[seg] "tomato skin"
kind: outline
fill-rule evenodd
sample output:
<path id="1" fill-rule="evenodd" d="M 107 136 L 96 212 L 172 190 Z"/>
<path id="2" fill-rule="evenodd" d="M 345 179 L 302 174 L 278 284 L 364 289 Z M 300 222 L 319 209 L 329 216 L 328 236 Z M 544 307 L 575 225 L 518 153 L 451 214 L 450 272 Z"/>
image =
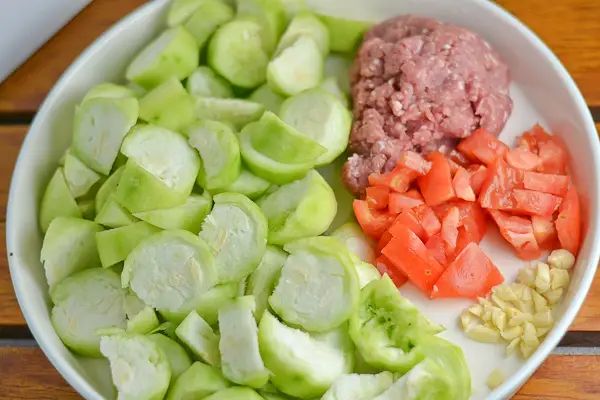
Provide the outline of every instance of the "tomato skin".
<path id="1" fill-rule="evenodd" d="M 476 197 L 475 193 L 471 186 L 471 176 L 467 170 L 462 167 L 458 167 L 456 171 L 452 180 L 453 187 L 457 198 L 462 199 L 468 201 L 475 201 Z"/>
<path id="2" fill-rule="evenodd" d="M 485 212 L 478 203 L 464 201 L 462 200 L 455 200 L 433 208 L 438 218 L 443 218 L 450 208 L 454 207 L 458 208 L 460 217 L 459 228 L 459 241 L 461 228 L 465 231 L 464 233 L 469 240 L 479 243 L 484 236 L 487 230 L 487 220 Z"/>
<path id="3" fill-rule="evenodd" d="M 429 238 L 425 244 L 429 252 L 441 265 L 446 266 L 448 263 L 445 244 L 440 233 L 434 235 Z"/>
<path id="4" fill-rule="evenodd" d="M 426 205 L 422 205 L 414 209 L 416 215 L 425 233 L 425 240 L 441 231 L 441 223 L 440 221 L 434 212 L 433 209 Z"/>
<path id="5" fill-rule="evenodd" d="M 539 149 L 538 154 L 541 160 L 541 165 L 538 169 L 538 171 L 552 174 L 566 174 L 568 159 L 567 153 L 563 146 L 556 140 L 549 140 L 538 144 Z"/>
<path id="6" fill-rule="evenodd" d="M 402 211 L 395 219 L 393 223 L 389 228 L 388 232 L 393 236 L 401 235 L 404 227 L 408 228 L 424 241 L 428 237 L 421 223 L 414 210 L 407 209 Z"/>
<path id="7" fill-rule="evenodd" d="M 487 295 L 493 287 L 503 282 L 504 278 L 499 270 L 475 243 L 469 243 L 457 256 L 441 275 L 432 288 L 431 298 L 442 298 L 463 297 L 472 298 L 483 297 Z"/>
<path id="8" fill-rule="evenodd" d="M 371 186 L 366 188 L 366 200 L 370 208 L 381 210 L 387 208 L 388 204 L 388 200 L 390 192 L 390 188 L 383 186 Z"/>
<path id="9" fill-rule="evenodd" d="M 387 174 L 380 174 L 374 173 L 368 176 L 368 181 L 370 186 L 385 186 L 396 192 L 405 192 L 409 189 L 410 185 L 419 175 L 414 171 L 399 165 Z"/>
<path id="10" fill-rule="evenodd" d="M 544 217 L 535 215 L 531 217 L 533 231 L 537 242 L 541 248 L 547 249 L 549 250 L 557 248 L 560 246 L 554 221 L 553 221 L 552 217 Z"/>
<path id="11" fill-rule="evenodd" d="M 567 193 L 571 179 L 568 176 L 526 171 L 524 174 L 523 184 L 525 189 L 533 190 L 546 193 L 553 194 L 559 196 L 563 196 Z"/>
<path id="12" fill-rule="evenodd" d="M 428 251 L 426 247 L 416 234 L 406 227 L 401 227 L 398 231 L 396 236 L 382 249 L 382 254 L 386 256 L 394 266 L 407 276 L 409 280 L 423 292 L 429 294 L 434 284 L 442 273 L 444 268 Z"/>
<path id="13" fill-rule="evenodd" d="M 390 193 L 388 203 L 389 212 L 395 214 L 399 213 L 405 209 L 409 209 L 417 207 L 424 204 L 423 198 L 417 190 L 411 190 L 405 193 Z"/>
<path id="14" fill-rule="evenodd" d="M 487 177 L 487 167 L 483 165 L 477 164 L 473 164 L 467 168 L 468 173 L 469 171 L 470 177 L 470 184 L 475 194 L 479 195 L 482 186 Z"/>
<path id="15" fill-rule="evenodd" d="M 460 222 L 460 215 L 458 207 L 451 207 L 446 214 L 442 220 L 441 235 L 445 245 L 446 255 L 451 255 L 455 253 L 456 248 L 458 236 L 458 230 Z"/>
<path id="16" fill-rule="evenodd" d="M 469 136 L 460 142 L 457 147 L 459 151 L 472 161 L 476 162 L 480 162 L 487 165 L 491 164 L 496 158 L 501 157 L 508 151 L 508 146 L 496 138 L 495 136 L 480 128 L 475 131 Z"/>
<path id="17" fill-rule="evenodd" d="M 395 267 L 387 257 L 381 254 L 375 261 L 375 266 L 382 275 L 387 274 L 391 278 L 394 283 L 396 287 L 400 288 L 403 284 L 407 282 L 408 277 Z"/>
<path id="18" fill-rule="evenodd" d="M 542 165 L 542 161 L 540 157 L 536 154 L 526 149 L 519 147 L 509 150 L 505 155 L 505 160 L 511 167 L 525 170 L 530 171 L 534 171 Z"/>
<path id="19" fill-rule="evenodd" d="M 431 170 L 424 176 L 419 177 L 417 181 L 422 195 L 427 205 L 432 206 L 441 204 L 455 197 L 454 190 L 452 184 L 452 177 L 448 161 L 444 155 L 438 152 L 433 152 L 428 155 L 428 159 L 432 164 Z"/>
<path id="20" fill-rule="evenodd" d="M 356 218 L 364 233 L 369 236 L 378 239 L 392 223 L 394 220 L 394 216 L 379 210 L 371 209 L 368 205 L 367 201 L 363 200 L 353 200 L 353 208 Z"/>
<path id="21" fill-rule="evenodd" d="M 530 219 L 523 217 L 511 215 L 502 211 L 494 210 L 487 210 L 499 228 L 501 234 L 506 241 L 513 246 L 518 256 L 524 260 L 533 260 L 541 257 L 541 252 L 533 231 L 533 227 Z"/>
<path id="22" fill-rule="evenodd" d="M 381 236 L 377 244 L 376 250 L 378 254 L 382 252 L 381 251 L 389 242 L 393 237 L 393 235 L 388 231 L 390 230 L 386 230 Z"/>
<path id="23" fill-rule="evenodd" d="M 515 205 L 515 200 L 512 194 L 512 190 L 516 188 L 523 188 L 524 171 L 510 167 L 502 158 L 498 158 L 488 167 L 486 179 L 483 184 L 480 191 L 478 200 L 483 208 L 492 209 L 514 209 Z"/>
<path id="24" fill-rule="evenodd" d="M 570 251 L 572 254 L 577 255 L 581 242 L 581 218 L 580 201 L 575 187 L 571 185 L 561 205 L 555 224 L 559 241 L 562 247 Z"/>
<path id="25" fill-rule="evenodd" d="M 528 215 L 536 215 L 550 217 L 556 211 L 557 211 L 562 201 L 562 198 L 551 194 L 531 190 L 521 189 L 514 189 L 512 193 L 515 203 L 513 210 Z"/>

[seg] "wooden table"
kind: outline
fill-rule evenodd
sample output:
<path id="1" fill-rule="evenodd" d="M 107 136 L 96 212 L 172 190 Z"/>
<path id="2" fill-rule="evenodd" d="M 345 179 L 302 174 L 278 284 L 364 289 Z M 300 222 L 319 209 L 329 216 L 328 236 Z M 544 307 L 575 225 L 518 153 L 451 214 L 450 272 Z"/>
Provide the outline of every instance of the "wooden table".
<path id="1" fill-rule="evenodd" d="M 70 399 L 79 397 L 52 367 L 32 340 L 18 307 L 11 285 L 5 251 L 5 213 L 10 177 L 22 140 L 37 109 L 49 90 L 64 70 L 92 41 L 112 24 L 144 2 L 143 0 L 95 0 L 79 14 L 5 81 L 0 86 L 0 248 L 0 355 L 0 398 L 13 399 Z M 501 4 L 532 28 L 557 54 L 578 83 L 597 122 L 600 122 L 600 0 L 500 0 Z M 600 309 L 600 277 L 598 277 L 581 311 L 561 345 L 519 392 L 515 399 L 600 399 L 600 349 Z"/>

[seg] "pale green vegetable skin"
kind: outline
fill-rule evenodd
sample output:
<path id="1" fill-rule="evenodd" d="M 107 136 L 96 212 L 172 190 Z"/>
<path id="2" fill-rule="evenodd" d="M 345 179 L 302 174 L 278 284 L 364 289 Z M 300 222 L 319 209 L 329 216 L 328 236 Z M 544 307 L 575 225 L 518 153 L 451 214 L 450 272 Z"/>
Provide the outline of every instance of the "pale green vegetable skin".
<path id="1" fill-rule="evenodd" d="M 255 302 L 253 296 L 244 296 L 220 308 L 218 317 L 220 334 L 219 347 L 221 358 L 221 367 L 225 377 L 236 384 L 259 388 L 265 385 L 269 379 L 270 373 L 265 367 L 259 352 L 258 330 L 254 316 Z"/>
<path id="2" fill-rule="evenodd" d="M 346 95 L 350 95 L 350 82 L 349 71 L 352 65 L 352 59 L 346 56 L 338 54 L 330 54 L 325 60 L 324 71 L 326 76 L 335 77 L 340 88 Z"/>
<path id="3" fill-rule="evenodd" d="M 98 190 L 95 197 L 95 208 L 98 213 L 101 210 L 108 199 L 114 193 L 118 186 L 124 167 L 119 167 L 105 180 Z"/>
<path id="4" fill-rule="evenodd" d="M 184 23 L 200 6 L 205 0 L 173 0 L 169 8 L 167 16 L 167 25 L 171 27 Z"/>
<path id="5" fill-rule="evenodd" d="M 102 230 L 101 226 L 91 221 L 69 217 L 58 217 L 51 222 L 43 241 L 40 258 L 43 264 L 47 282 L 51 288 L 68 276 L 82 269 L 100 267 L 100 261 L 94 239 L 96 233 Z"/>
<path id="6" fill-rule="evenodd" d="M 194 37 L 199 48 L 202 49 L 217 28 L 230 20 L 234 17 L 234 9 L 220 0 L 203 0 L 186 22 L 184 26 Z"/>
<path id="7" fill-rule="evenodd" d="M 301 179 L 281 186 L 272 192 L 259 199 L 257 202 L 267 218 L 269 225 L 269 243 L 282 245 L 292 240 L 319 235 L 326 231 L 336 214 L 337 210 L 337 204 L 334 192 L 318 172 L 311 170 Z"/>
<path id="8" fill-rule="evenodd" d="M 333 384 L 323 396 L 320 400 L 345 400 L 349 399 L 358 400 L 372 400 L 374 396 L 379 395 L 392 385 L 394 378 L 392 373 L 385 371 L 378 374 L 371 375 L 365 374 L 355 374 L 343 375 L 337 378 Z M 405 400 L 402 396 L 398 398 Z"/>
<path id="9" fill-rule="evenodd" d="M 126 291 L 121 288 L 119 277 L 116 273 L 110 270 L 98 268 L 93 268 L 81 271 L 65 279 L 54 287 L 50 293 L 54 306 L 51 312 L 51 320 L 55 330 L 65 345 L 78 354 L 93 357 L 100 357 L 100 337 L 95 332 L 100 329 L 113 328 L 125 329 L 126 325 L 126 315 L 124 307 Z"/>
<path id="10" fill-rule="evenodd" d="M 289 24 L 285 32 L 279 42 L 277 51 L 279 52 L 293 44 L 300 36 L 307 36 L 313 39 L 319 48 L 323 56 L 326 56 L 329 52 L 329 32 L 324 24 L 313 14 L 309 12 L 301 12 L 294 17 Z"/>
<path id="11" fill-rule="evenodd" d="M 149 123 L 164 127 L 171 130 L 178 131 L 192 122 L 195 116 L 194 101 L 177 78 L 171 77 L 149 91 L 139 100 L 139 118 Z"/>
<path id="12" fill-rule="evenodd" d="M 267 84 L 264 84 L 252 92 L 252 94 L 247 98 L 251 101 L 264 105 L 266 109 L 278 115 L 281 105 L 285 98 L 279 94 L 274 92 Z"/>
<path id="13" fill-rule="evenodd" d="M 343 53 L 351 53 L 356 50 L 365 33 L 373 24 L 369 22 L 345 19 L 327 15 L 319 15 L 320 18 L 327 28 L 329 32 L 330 43 L 331 51 Z"/>
<path id="14" fill-rule="evenodd" d="M 361 290 L 359 305 L 354 311 L 350 320 L 350 334 L 362 357 L 366 362 L 374 367 L 395 372 L 405 373 L 425 358 L 423 339 L 440 332 L 442 328 L 432 323 L 421 314 L 416 307 L 401 295 L 389 277 L 385 274 L 381 279 L 371 282 Z"/>
<path id="15" fill-rule="evenodd" d="M 268 298 L 271 294 L 280 275 L 284 263 L 287 257 L 287 254 L 275 246 L 267 246 L 266 250 L 260 263 L 256 269 L 249 277 L 246 289 L 246 294 L 253 295 L 256 303 L 255 316 L 259 321 L 268 306 Z"/>
<path id="16" fill-rule="evenodd" d="M 73 196 L 76 198 L 86 195 L 91 188 L 95 184 L 100 180 L 101 176 L 93 170 L 85 165 L 82 161 L 70 153 L 67 153 L 65 158 L 64 169 L 65 180 Z"/>
<path id="17" fill-rule="evenodd" d="M 110 228 L 117 228 L 126 226 L 134 223 L 138 221 L 131 213 L 118 203 L 114 196 L 110 196 L 103 206 L 98 212 L 95 218 L 95 222 L 96 222 Z"/>
<path id="18" fill-rule="evenodd" d="M 266 111 L 259 121 L 246 125 L 239 135 L 241 153 L 245 162 L 253 173 L 271 182 L 278 184 L 284 184 L 302 178 L 315 164 L 317 159 L 326 151 L 322 146 L 298 132 L 292 127 L 286 124 L 273 113 Z"/>
<path id="19" fill-rule="evenodd" d="M 103 355 L 109 359 L 112 379 L 117 389 L 119 400 L 133 400 L 137 399 L 158 400 L 162 399 L 167 391 L 171 377 L 171 372 L 168 360 L 160 346 L 147 336 L 139 335 L 113 335 L 102 337 L 100 347 Z"/>
<path id="20" fill-rule="evenodd" d="M 347 108 L 349 107 L 349 99 L 346 93 L 342 89 L 339 82 L 338 78 L 333 76 L 325 77 L 318 87 L 320 89 L 325 91 L 333 96 L 337 99 Z"/>
<path id="21" fill-rule="evenodd" d="M 58 168 L 53 175 L 46 188 L 40 206 L 39 223 L 43 233 L 47 230 L 52 220 L 58 217 L 70 217 L 81 218 L 82 214 L 66 183 L 62 168 Z"/>
<path id="22" fill-rule="evenodd" d="M 129 225 L 114 229 L 97 232 L 95 236 L 98 252 L 102 266 L 106 268 L 125 260 L 129 253 L 144 239 L 159 231 L 159 229 L 145 222 L 138 222 Z"/>
<path id="23" fill-rule="evenodd" d="M 367 285 L 371 282 L 377 280 L 381 278 L 381 275 L 377 268 L 371 264 L 356 259 L 355 264 L 355 269 L 358 277 L 359 285 L 361 289 Z"/>
<path id="24" fill-rule="evenodd" d="M 272 53 L 285 27 L 286 21 L 285 12 L 281 0 L 236 0 L 237 6 L 237 13 L 238 17 L 252 19 L 256 20 L 262 27 L 262 32 L 261 34 L 263 46 L 268 55 Z"/>
<path id="25" fill-rule="evenodd" d="M 234 96 L 231 86 L 228 82 L 216 74 L 213 70 L 206 66 L 200 66 L 187 78 L 186 85 L 186 89 L 192 96 L 199 97 L 229 98 Z"/>
<path id="26" fill-rule="evenodd" d="M 134 333 L 145 334 L 151 332 L 159 326 L 159 321 L 157 317 L 156 313 L 152 307 L 145 306 L 144 308 L 137 313 L 131 316 L 131 318 L 128 314 L 128 318 L 126 331 L 129 333 Z"/>
<path id="27" fill-rule="evenodd" d="M 188 139 L 188 143 L 197 150 L 202 161 L 197 179 L 198 184 L 207 190 L 211 191 L 218 188 L 222 188 L 226 187 L 232 183 L 239 177 L 241 168 L 241 160 L 238 140 L 236 136 L 229 126 L 218 121 L 206 120 L 199 120 L 186 128 L 185 132 Z"/>
<path id="28" fill-rule="evenodd" d="M 88 91 L 82 100 L 82 102 L 94 98 L 117 98 L 136 97 L 133 91 L 125 86 L 115 84 L 113 83 L 107 82 L 96 85 Z"/>
<path id="29" fill-rule="evenodd" d="M 223 389 L 209 396 L 204 398 L 203 400 L 265 400 L 253 390 L 249 388 L 243 387 L 233 387 L 231 388 Z"/>
<path id="30" fill-rule="evenodd" d="M 170 208 L 153 210 L 149 211 L 135 213 L 134 216 L 155 226 L 164 229 L 181 229 L 196 233 L 200 231 L 203 220 L 210 211 L 212 207 L 212 197 L 208 192 L 204 192 L 201 196 L 193 193 L 187 199 L 184 204 Z"/>
<path id="31" fill-rule="evenodd" d="M 192 365 L 192 360 L 184 348 L 176 341 L 160 333 L 156 333 L 146 336 L 157 344 L 162 350 L 166 357 L 170 367 L 171 373 L 171 379 L 175 379 L 178 377 Z"/>
<path id="32" fill-rule="evenodd" d="M 335 97 L 319 88 L 315 88 L 303 92 L 286 100 L 281 107 L 280 115 L 282 120 L 321 145 L 328 150 L 317 159 L 317 165 L 327 165 L 344 152 L 347 146 L 351 128 L 352 118 L 350 111 Z"/>
<path id="33" fill-rule="evenodd" d="M 239 130 L 247 124 L 260 118 L 266 108 L 263 105 L 255 102 L 242 99 L 209 97 L 197 97 L 195 101 L 196 118 L 218 120 L 224 122 L 230 123 Z"/>
<path id="34" fill-rule="evenodd" d="M 223 376 L 219 369 L 205 364 L 201 362 L 196 361 L 174 381 L 170 388 L 166 397 L 167 400 L 184 400 L 201 399 L 214 393 L 220 390 L 225 389 L 231 385 Z"/>
<path id="35" fill-rule="evenodd" d="M 348 320 L 356 305 L 359 297 L 359 284 L 351 257 L 345 248 L 336 239 L 325 237 L 317 237 L 294 241 L 283 247 L 290 254 L 285 261 L 278 284 L 269 299 L 270 306 L 284 321 L 291 325 L 300 327 L 308 331 L 321 332 L 333 329 Z"/>
<path id="36" fill-rule="evenodd" d="M 237 193 L 222 193 L 214 196 L 214 206 L 212 211 L 205 219 L 199 237 L 205 240 L 215 258 L 215 262 L 220 283 L 239 281 L 251 273 L 259 263 L 265 251 L 267 239 L 267 222 L 260 208 L 247 197 Z"/>
<path id="37" fill-rule="evenodd" d="M 188 315 L 174 331 L 179 340 L 189 348 L 195 356 L 213 366 L 220 366 L 219 339 L 207 322 L 202 319 L 195 311 L 191 311 Z"/>
<path id="38" fill-rule="evenodd" d="M 253 200 L 259 197 L 267 191 L 271 185 L 269 181 L 255 175 L 243 167 L 241 168 L 240 174 L 236 180 L 224 188 L 218 188 L 214 191 L 215 193 L 228 192 L 240 193 Z"/>
<path id="39" fill-rule="evenodd" d="M 184 27 L 175 27 L 165 31 L 143 49 L 134 59 L 129 65 L 126 71 L 126 78 L 134 82 L 147 89 L 154 87 L 170 77 L 174 76 L 181 80 L 187 77 L 197 68 L 199 61 L 199 50 L 195 39 Z"/>
<path id="40" fill-rule="evenodd" d="M 348 222 L 336 229 L 331 235 L 332 236 L 338 238 L 343 244 L 347 246 L 348 250 L 355 255 L 362 261 L 368 263 L 372 263 L 375 259 L 375 242 L 364 234 L 358 224 L 354 222 Z"/>

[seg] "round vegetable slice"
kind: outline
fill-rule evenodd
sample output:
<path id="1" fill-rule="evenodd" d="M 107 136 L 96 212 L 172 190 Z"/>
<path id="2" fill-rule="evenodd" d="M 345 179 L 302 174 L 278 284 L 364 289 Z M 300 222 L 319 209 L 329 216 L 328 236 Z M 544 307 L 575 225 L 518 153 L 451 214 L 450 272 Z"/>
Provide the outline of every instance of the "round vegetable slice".
<path id="1" fill-rule="evenodd" d="M 200 399 L 210 395 L 220 390 L 227 388 L 231 385 L 223 376 L 219 369 L 205 364 L 201 362 L 196 361 L 173 382 L 166 397 L 167 400 L 179 400 Z"/>
<path id="2" fill-rule="evenodd" d="M 251 101 L 264 105 L 266 109 L 276 114 L 279 113 L 280 107 L 284 100 L 284 97 L 273 91 L 271 89 L 267 84 L 263 84 L 263 85 L 252 92 L 252 94 L 247 98 Z"/>
<path id="3" fill-rule="evenodd" d="M 104 98 L 117 98 L 136 97 L 133 91 L 125 86 L 114 84 L 115 83 L 105 82 L 107 83 L 102 83 L 95 86 L 87 92 L 82 101 L 83 102 L 90 99 L 99 97 Z"/>
<path id="4" fill-rule="evenodd" d="M 358 280 L 351 257 L 345 248 L 335 239 L 327 237 L 316 237 L 292 242 L 285 246 L 285 250 L 290 253 L 285 262 L 281 272 L 281 276 L 275 290 L 269 299 L 269 303 L 273 310 L 287 323 L 309 331 L 322 332 L 337 327 L 349 318 L 358 301 L 359 291 Z"/>
<path id="5" fill-rule="evenodd" d="M 121 288 L 119 277 L 116 273 L 107 269 L 93 268 L 81 271 L 65 279 L 54 287 L 50 293 L 54 306 L 51 312 L 51 318 L 54 329 L 65 345 L 78 354 L 93 357 L 100 357 L 100 337 L 96 334 L 97 329 L 112 328 L 126 328 L 126 316 L 124 305 L 127 292 Z"/>
<path id="6" fill-rule="evenodd" d="M 191 350 L 193 354 L 205 361 L 209 364 L 215 366 L 220 366 L 219 339 L 207 322 L 202 319 L 195 311 L 191 311 L 188 315 L 175 330 L 176 336 Z"/>
<path id="7" fill-rule="evenodd" d="M 159 229 L 147 223 L 142 221 L 114 229 L 97 232 L 95 236 L 98 252 L 102 266 L 106 268 L 125 260 L 129 253 L 144 239 L 159 231 Z"/>
<path id="8" fill-rule="evenodd" d="M 171 77 L 149 91 L 139 100 L 139 118 L 147 122 L 173 130 L 178 131 L 193 121 L 195 117 L 194 101 L 177 78 Z"/>
<path id="9" fill-rule="evenodd" d="M 217 28 L 230 20 L 234 17 L 234 11 L 231 6 L 220 0 L 204 0 L 185 23 L 184 26 L 192 35 L 196 40 L 197 44 L 201 50 Z"/>
<path id="10" fill-rule="evenodd" d="M 155 333 L 147 336 L 160 347 L 164 353 L 166 357 L 170 367 L 172 379 L 176 379 L 178 377 L 192 365 L 192 360 L 186 351 L 178 342 L 161 333 Z"/>
<path id="11" fill-rule="evenodd" d="M 231 388 L 223 389 L 209 396 L 204 398 L 204 400 L 264 400 L 261 396 L 251 389 L 246 387 L 233 387 Z"/>
<path id="12" fill-rule="evenodd" d="M 276 92 L 289 96 L 297 94 L 307 89 L 315 87 L 319 84 L 322 79 L 324 60 L 319 47 L 310 36 L 304 35 L 298 38 L 295 42 L 282 50 L 270 61 L 267 68 L 266 77 L 269 86 Z"/>
<path id="13" fill-rule="evenodd" d="M 331 235 L 341 240 L 343 244 L 345 244 L 349 251 L 358 257 L 362 262 L 371 263 L 375 260 L 375 244 L 373 240 L 365 235 L 358 224 L 354 222 L 348 222 L 336 229 Z"/>
<path id="14" fill-rule="evenodd" d="M 385 371 L 378 374 L 354 374 L 342 375 L 336 379 L 333 384 L 323 396 L 321 400 L 345 400 L 349 399 L 360 400 L 369 400 L 385 391 L 394 381 L 393 373 Z"/>
<path id="15" fill-rule="evenodd" d="M 206 244 L 196 236 L 187 231 L 179 230 L 170 230 L 155 234 L 145 239 L 127 256 L 122 274 L 122 282 L 124 287 L 130 286 L 134 293 L 148 305 L 158 309 L 176 312 L 181 312 L 192 309 L 199 296 L 203 294 L 215 284 L 216 276 L 214 261 Z"/>
<path id="16" fill-rule="evenodd" d="M 269 226 L 269 243 L 278 244 L 283 244 L 299 238 L 316 236 L 326 231 L 336 214 L 337 206 L 335 195 L 333 191 L 317 171 L 311 170 L 301 179 L 281 186 L 257 201 L 267 218 Z"/>
<path id="17" fill-rule="evenodd" d="M 95 97 L 84 102 L 76 107 L 74 120 L 72 149 L 75 155 L 88 166 L 97 172 L 107 176 L 111 170 L 125 136 L 138 119 L 139 107 L 137 99 L 129 97 L 123 98 L 111 98 Z"/>
<path id="18" fill-rule="evenodd" d="M 249 19 L 236 19 L 225 24 L 218 28 L 211 40 L 208 47 L 208 65 L 234 85 L 245 88 L 254 88 L 265 82 L 267 65 L 269 61 L 269 57 L 265 51 L 262 33 L 263 27 L 256 21 Z"/>
<path id="19" fill-rule="evenodd" d="M 263 105 L 252 101 L 242 99 L 207 97 L 196 97 L 196 116 L 199 118 L 214 120 L 230 123 L 237 129 L 240 129 L 247 124 L 260 118 L 265 109 Z"/>
<path id="20" fill-rule="evenodd" d="M 322 335 L 310 335 L 303 331 L 289 327 L 282 323 L 267 311 L 263 314 L 259 326 L 259 341 L 261 353 L 266 366 L 272 373 L 271 381 L 281 392 L 304 399 L 309 399 L 321 396 L 339 376 L 351 372 L 353 361 L 353 346 L 347 335 L 347 327 L 343 326 L 336 330 Z"/>
<path id="21" fill-rule="evenodd" d="M 202 222 L 212 207 L 212 197 L 209 192 L 205 192 L 201 195 L 192 193 L 185 202 L 184 204 L 170 208 L 160 209 L 135 213 L 134 216 L 155 226 L 164 229 L 181 229 L 189 231 L 197 234 L 200 230 Z"/>
<path id="22" fill-rule="evenodd" d="M 200 66 L 187 78 L 186 85 L 186 89 L 192 96 L 201 97 L 228 98 L 234 96 L 231 86 L 226 80 L 219 76 L 210 68 L 206 66 Z"/>
<path id="23" fill-rule="evenodd" d="M 221 358 L 221 366 L 224 376 L 231 381 L 238 384 L 259 388 L 265 385 L 269 379 L 270 374 L 262 361 L 259 350 L 257 325 L 253 314 L 255 307 L 254 296 L 243 296 L 221 308 L 218 315 L 220 336 L 219 347 Z"/>
<path id="24" fill-rule="evenodd" d="M 248 198 L 240 194 L 234 193 L 224 193 L 214 196 L 214 207 L 203 223 L 200 238 L 205 240 L 215 258 L 218 276 L 221 283 L 241 280 L 252 272 L 260 261 L 265 251 L 267 238 L 267 222 L 260 208 Z"/>
<path id="25" fill-rule="evenodd" d="M 100 266 L 100 261 L 94 241 L 95 233 L 103 230 L 101 226 L 93 222 L 82 219 L 69 217 L 58 217 L 51 222 L 44 238 L 40 256 L 43 264 L 47 282 L 51 288 L 69 275 L 81 270 Z"/>
<path id="26" fill-rule="evenodd" d="M 288 99 L 282 104 L 280 114 L 282 120 L 327 149 L 328 150 L 317 159 L 317 165 L 329 164 L 346 149 L 350 132 L 352 119 L 350 112 L 339 100 L 321 89 L 315 88 L 303 92 Z"/>
<path id="27" fill-rule="evenodd" d="M 188 143 L 199 152 L 202 161 L 199 174 L 197 178 L 198 184 L 207 190 L 211 191 L 217 188 L 222 188 L 227 186 L 234 182 L 240 174 L 241 164 L 241 160 L 238 139 L 229 126 L 221 122 L 209 120 L 199 120 L 186 128 L 186 134 L 188 137 Z"/>
<path id="28" fill-rule="evenodd" d="M 285 27 L 286 22 L 285 15 L 281 0 L 237 0 L 237 13 L 239 17 L 255 19 L 263 28 L 262 37 L 264 50 L 270 55 L 273 51 L 279 38 Z"/>
<path id="29" fill-rule="evenodd" d="M 302 12 L 294 16 L 279 42 L 277 50 L 279 52 L 293 44 L 300 36 L 307 36 L 313 39 L 319 48 L 323 56 L 326 56 L 329 52 L 329 33 L 326 26 L 313 14 L 309 12 Z"/>
<path id="30" fill-rule="evenodd" d="M 101 176 L 93 170 L 85 165 L 82 161 L 69 152 L 65 155 L 64 174 L 66 182 L 72 194 L 76 199 L 87 194 L 90 190 L 101 178 Z"/>
<path id="31" fill-rule="evenodd" d="M 47 230 L 51 222 L 58 217 L 70 217 L 81 218 L 82 214 L 76 202 L 67 185 L 62 168 L 58 168 L 50 180 L 46 188 L 40 206 L 39 223 L 43 233 Z"/>
<path id="32" fill-rule="evenodd" d="M 271 185 L 268 181 L 253 174 L 249 171 L 242 167 L 240 174 L 236 180 L 224 188 L 220 189 L 219 188 L 213 191 L 217 193 L 222 192 L 231 192 L 243 194 L 251 199 L 255 199 L 259 197 L 268 190 Z"/>
<path id="33" fill-rule="evenodd" d="M 260 319 L 268 306 L 268 298 L 271 294 L 279 277 L 286 258 L 287 254 L 278 248 L 273 246 L 267 246 L 266 250 L 260 263 L 256 269 L 249 277 L 246 290 L 246 294 L 253 295 L 255 299 L 256 306 L 255 313 L 257 319 Z"/>
<path id="34" fill-rule="evenodd" d="M 187 77 L 197 68 L 199 61 L 199 50 L 194 37 L 184 27 L 175 27 L 167 30 L 162 33 L 142 50 L 129 65 L 126 71 L 126 78 L 134 82 L 147 89 L 154 87 L 172 76 L 174 76 L 181 80 Z"/>
<path id="35" fill-rule="evenodd" d="M 169 9 L 167 16 L 167 25 L 171 27 L 184 23 L 195 11 L 205 0 L 173 0 Z"/>
<path id="36" fill-rule="evenodd" d="M 167 391 L 171 376 L 171 372 L 168 360 L 160 346 L 147 336 L 139 335 L 111 335 L 102 337 L 100 346 L 102 353 L 109 361 L 113 383 L 117 389 L 119 399 L 136 399 L 161 400 Z"/>
<path id="37" fill-rule="evenodd" d="M 328 31 L 330 41 L 331 51 L 342 53 L 351 53 L 355 51 L 362 39 L 364 34 L 372 25 L 372 23 L 364 21 L 352 20 L 326 15 L 321 15 L 319 16 Z"/>

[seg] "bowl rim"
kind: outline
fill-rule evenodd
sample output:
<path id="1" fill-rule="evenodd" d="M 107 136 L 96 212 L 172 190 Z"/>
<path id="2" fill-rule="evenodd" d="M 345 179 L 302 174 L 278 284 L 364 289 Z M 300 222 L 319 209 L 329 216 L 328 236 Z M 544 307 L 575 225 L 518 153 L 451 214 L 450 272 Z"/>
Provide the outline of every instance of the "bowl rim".
<path id="1" fill-rule="evenodd" d="M 16 224 L 13 217 L 15 207 L 16 183 L 23 172 L 23 159 L 31 146 L 32 139 L 41 123 L 41 115 L 45 115 L 57 99 L 58 93 L 78 68 L 82 64 L 95 53 L 97 49 L 117 36 L 133 22 L 145 18 L 157 8 L 164 6 L 170 0 L 159 0 L 146 3 L 119 20 L 92 42 L 68 67 L 53 86 L 41 105 L 32 122 L 21 146 L 12 175 L 7 205 L 6 232 L 7 256 L 12 283 L 19 306 L 32 335 L 47 358 L 64 379 L 82 396 L 89 399 L 101 399 L 100 395 L 75 367 L 69 363 L 54 349 L 36 323 L 36 318 L 27 306 L 26 291 L 16 271 L 20 263 L 15 260 L 9 254 L 16 240 Z M 595 226 L 596 230 L 586 233 L 592 236 L 593 242 L 590 249 L 589 260 L 576 292 L 564 311 L 562 316 L 535 352 L 500 386 L 491 392 L 488 399 L 507 399 L 516 392 L 543 362 L 557 345 L 570 326 L 584 302 L 593 281 L 600 257 L 600 224 L 597 217 L 589 226 Z M 593 164 L 596 171 L 600 171 L 600 145 L 597 140 L 596 128 L 590 111 L 579 89 L 571 76 L 555 54 L 550 49 L 531 29 L 498 4 L 487 0 L 472 0 L 492 14 L 496 14 L 539 50 L 560 76 L 562 83 L 574 100 L 584 125 L 584 134 L 588 136 L 592 145 Z M 600 199 L 600 190 L 597 190 L 596 197 Z"/>

